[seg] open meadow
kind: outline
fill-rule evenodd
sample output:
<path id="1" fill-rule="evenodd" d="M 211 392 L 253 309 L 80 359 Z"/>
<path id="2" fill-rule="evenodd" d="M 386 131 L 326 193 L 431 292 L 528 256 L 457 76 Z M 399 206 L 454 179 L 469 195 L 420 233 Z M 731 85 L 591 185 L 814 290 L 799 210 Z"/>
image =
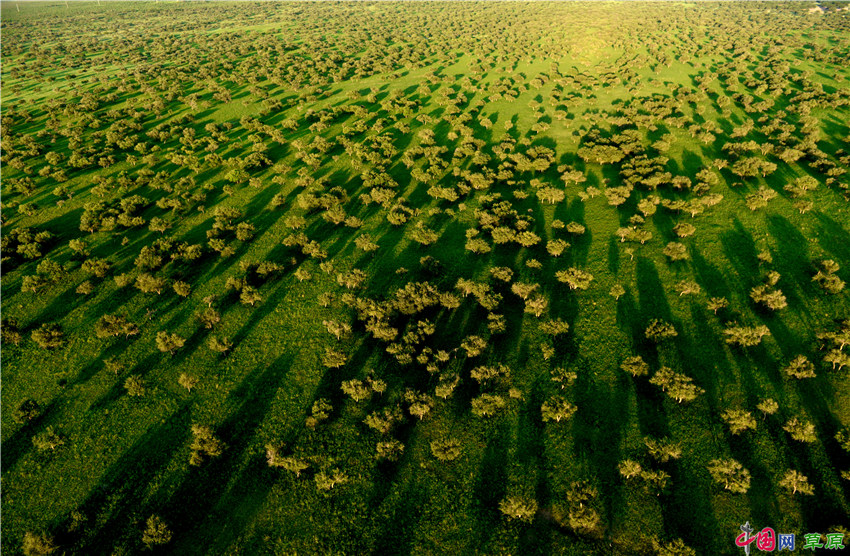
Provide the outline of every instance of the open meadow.
<path id="1" fill-rule="evenodd" d="M 735 543 L 742 524 L 794 534 L 800 552 L 809 533 L 822 533 L 824 548 L 850 532 L 850 39 L 849 2 L 77 2 L 2 2 L 2 554 L 421 555 L 511 554 L 742 555 Z"/>

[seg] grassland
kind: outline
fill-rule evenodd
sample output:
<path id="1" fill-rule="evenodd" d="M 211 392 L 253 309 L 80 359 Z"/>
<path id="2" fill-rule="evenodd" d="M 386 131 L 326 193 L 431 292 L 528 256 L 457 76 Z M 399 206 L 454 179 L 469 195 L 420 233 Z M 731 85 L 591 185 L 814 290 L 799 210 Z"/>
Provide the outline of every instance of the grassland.
<path id="1" fill-rule="evenodd" d="M 850 13 L 837 1 L 815 15 L 810 2 L 342 3 L 3 3 L 2 8 L 2 508 L 4 553 L 130 554 L 148 551 L 178 554 L 738 554 L 733 541 L 743 523 L 801 534 L 847 532 L 850 405 L 848 397 L 850 242 L 850 66 Z M 731 460 L 740 464 L 734 492 L 708 469 Z M 736 344 L 735 327 L 752 327 L 758 341 Z M 663 340 L 646 333 L 654 321 L 676 333 Z M 785 479 L 795 470 L 807 478 L 797 493 Z M 646 374 L 625 372 L 638 355 Z M 439 447 L 455 440 L 457 455 Z"/>

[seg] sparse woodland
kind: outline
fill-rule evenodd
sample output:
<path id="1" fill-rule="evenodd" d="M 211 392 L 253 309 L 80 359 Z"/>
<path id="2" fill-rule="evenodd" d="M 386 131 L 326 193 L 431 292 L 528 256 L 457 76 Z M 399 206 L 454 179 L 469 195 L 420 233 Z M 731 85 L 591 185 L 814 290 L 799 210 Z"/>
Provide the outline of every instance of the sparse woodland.
<path id="1" fill-rule="evenodd" d="M 11 554 L 607 554 L 732 554 L 741 523 L 799 534 L 849 531 L 850 499 L 850 16 L 847 2 L 788 3 L 636 2 L 19 3 L 2 3 L 2 551 Z"/>

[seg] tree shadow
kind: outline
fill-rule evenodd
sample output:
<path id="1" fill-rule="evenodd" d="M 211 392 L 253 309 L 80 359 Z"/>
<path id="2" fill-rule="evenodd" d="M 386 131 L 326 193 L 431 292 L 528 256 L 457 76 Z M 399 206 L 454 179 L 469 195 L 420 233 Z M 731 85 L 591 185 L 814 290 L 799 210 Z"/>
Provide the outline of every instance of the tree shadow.
<path id="1" fill-rule="evenodd" d="M 274 399 L 276 390 L 287 374 L 294 354 L 284 353 L 265 369 L 252 372 L 231 392 L 230 397 L 235 408 L 228 417 L 214 432 L 227 444 L 223 455 L 201 464 L 200 468 L 190 470 L 179 487 L 164 500 L 155 495 L 148 505 L 151 511 L 158 510 L 174 531 L 182 532 L 168 549 L 175 553 L 184 553 L 192 547 L 208 552 L 214 545 L 229 546 L 232 539 L 227 537 L 239 533 L 231 530 L 230 523 L 248 524 L 261 507 L 276 477 L 275 471 L 262 464 L 260 457 L 251 454 L 248 449 Z M 236 477 L 228 481 L 220 481 L 217 477 Z"/>
<path id="2" fill-rule="evenodd" d="M 75 547 L 81 554 L 110 553 L 115 547 L 116 540 L 128 543 L 136 548 L 140 548 L 140 536 L 130 539 L 126 538 L 128 529 L 133 530 L 132 524 L 149 517 L 140 510 L 146 499 L 148 489 L 152 481 L 168 464 L 177 452 L 182 449 L 185 432 L 180 433 L 175 431 L 187 431 L 190 420 L 188 403 L 184 403 L 160 425 L 149 428 L 109 469 L 79 508 L 85 515 L 94 515 L 108 510 L 107 518 L 86 531 Z"/>

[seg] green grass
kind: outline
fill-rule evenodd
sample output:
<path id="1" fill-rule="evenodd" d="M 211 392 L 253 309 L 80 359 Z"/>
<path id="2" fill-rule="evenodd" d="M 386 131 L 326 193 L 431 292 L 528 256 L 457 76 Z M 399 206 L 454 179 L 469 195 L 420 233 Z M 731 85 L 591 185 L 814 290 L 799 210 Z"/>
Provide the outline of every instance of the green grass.
<path id="1" fill-rule="evenodd" d="M 809 69 L 818 104 L 811 107 L 825 159 L 846 168 L 848 125 L 846 60 L 850 47 L 846 15 L 807 16 L 807 5 L 686 3 L 368 3 L 364 4 L 24 3 L 2 3 L 4 94 L 3 235 L 25 227 L 54 234 L 43 256 L 70 266 L 66 278 L 39 294 L 21 291 L 24 277 L 35 274 L 37 263 L 4 248 L 2 317 L 17 319 L 24 337 L 19 346 L 5 340 L 2 349 L 3 552 L 18 553 L 26 532 L 49 533 L 68 554 L 104 554 L 141 552 L 146 518 L 161 515 L 174 535 L 161 551 L 176 554 L 634 554 L 651 552 L 651 543 L 681 539 L 700 554 L 737 554 L 732 541 L 743 521 L 801 535 L 850 526 L 846 483 L 839 475 L 850 463 L 833 436 L 850 422 L 847 375 L 823 363 L 816 336 L 850 315 L 847 291 L 829 296 L 811 281 L 817 260 L 834 259 L 850 282 L 850 223 L 845 174 L 830 182 L 809 156 L 789 165 L 768 154 L 778 167 L 769 177 L 744 179 L 713 166 L 734 128 L 751 119 L 756 129 L 739 141 L 778 142 L 760 128 L 774 120 L 791 124 L 791 144 L 802 140 L 798 74 Z M 335 274 L 355 268 L 369 276 L 358 296 L 384 301 L 408 283 L 426 281 L 446 292 L 462 277 L 492 284 L 508 329 L 490 335 L 486 312 L 470 295 L 455 311 L 434 306 L 413 317 L 393 316 L 400 333 L 425 317 L 437 326 L 426 345 L 451 352 L 472 333 L 489 339 L 478 358 L 454 352 L 443 373 L 458 372 L 461 384 L 447 401 L 433 395 L 439 378 L 417 362 L 401 366 L 343 302 Z M 622 184 L 621 164 L 599 166 L 577 156 L 592 128 L 610 136 L 622 131 L 610 122 L 643 98 L 671 99 L 677 87 L 698 94 L 695 102 L 673 102 L 686 125 L 652 115 L 656 128 L 632 123 L 648 156 L 666 155 L 665 171 L 693 179 L 704 167 L 716 174 L 722 201 L 694 218 L 659 208 L 643 225 L 653 236 L 646 244 L 621 243 L 616 235 L 647 195 L 686 200 L 697 196 L 665 185 L 653 192 L 638 186 L 619 209 L 609 204 L 603 190 Z M 362 105 L 368 127 L 381 118 L 397 151 L 382 168 L 399 184 L 395 192 L 421 213 L 402 227 L 390 225 L 383 207 L 362 204 L 364 165 L 336 142 L 314 171 L 297 158 L 294 140 L 338 139 L 359 117 L 344 112 L 315 134 L 306 112 Z M 133 272 L 139 252 L 162 236 L 143 227 L 86 234 L 78 228 L 86 204 L 139 194 L 150 202 L 137 215 L 169 221 L 166 237 L 208 247 L 195 263 L 168 262 L 156 274 L 191 284 L 189 298 L 118 287 L 111 276 Z M 241 182 L 225 192 L 227 170 L 203 162 L 205 143 L 188 149 L 202 161 L 198 174 L 163 159 L 164 153 L 181 153 L 180 132 L 160 142 L 146 132 L 186 116 L 200 140 L 208 123 L 233 124 L 216 153 L 235 160 L 251 152 L 251 139 L 239 119 L 249 115 L 274 128 L 289 117 L 300 123 L 279 145 L 264 137 L 272 167 L 250 173 L 260 187 Z M 467 97 L 459 106 L 495 173 L 501 161 L 492 149 L 506 138 L 553 150 L 555 161 L 546 171 L 520 173 L 449 203 L 428 196 L 429 186 L 452 187 L 463 180 L 451 172 L 478 169 L 468 158 L 451 158 L 461 141 L 438 92 L 446 87 Z M 138 176 L 149 164 L 123 160 L 133 150 L 108 146 L 101 140 L 119 108 L 143 112 L 136 140 L 161 148 L 151 170 L 210 189 L 201 206 L 177 215 L 154 204 L 177 193 L 142 185 L 95 195 L 96 177 Z M 465 251 L 466 229 L 476 228 L 484 194 L 500 193 L 543 241 L 535 246 L 497 245 L 485 256 Z M 118 95 L 96 109 L 101 128 L 84 127 L 81 143 L 100 155 L 114 149 L 115 164 L 78 171 L 67 164 L 73 145 L 47 121 L 51 102 L 74 104 L 87 92 Z M 391 434 L 406 446 L 398 463 L 375 461 L 377 434 L 362 423 L 370 412 L 401 403 L 407 387 L 432 394 L 434 409 L 422 421 L 410 415 Z M 299 205 L 301 169 L 345 191 L 344 212 L 363 221 L 358 229 L 333 225 Z M 634 379 L 618 368 L 632 354 L 687 375 L 706 392 L 689 404 L 677 404 L 642 377 Z M 224 259 L 207 246 L 216 207 L 238 207 L 256 230 L 250 241 L 227 240 L 236 253 Z M 433 183 L 418 183 L 401 160 L 431 128 L 448 166 Z M 281 275 L 255 283 L 263 299 L 252 308 L 226 289 L 227 278 L 245 276 L 240 263 L 282 263 Z M 595 486 L 599 528 L 589 533 L 569 526 L 568 496 L 580 479 Z M 526 313 L 509 286 L 489 277 L 492 266 L 511 267 L 516 281 L 537 283 L 550 304 L 540 320 Z M 727 408 L 755 409 L 765 397 L 779 401 L 780 411 L 740 437 L 731 435 L 719 415 Z M 733 495 L 713 482 L 705 466 L 717 458 L 735 458 L 753 475 L 749 493 Z M 617 466 L 627 458 L 670 473 L 670 487 L 659 497 L 621 478 Z M 305 235 L 321 244 L 335 270 L 325 274 L 317 261 L 283 244 L 292 214 L 306 217 Z M 222 456 L 189 466 L 192 424 L 209 425 L 227 446 Z M 748 295 L 768 270 L 777 270 L 788 307 L 772 313 L 756 306 Z M 771 334 L 757 347 L 742 349 L 724 343 L 723 326 L 729 322 L 767 326 Z M 387 392 L 356 404 L 341 392 L 340 382 L 372 375 L 388 382 Z M 100 316 L 117 312 L 141 327 L 133 338 L 99 339 L 93 331 Z M 71 198 L 59 205 L 53 178 L 38 176 L 49 150 L 63 154 Z M 85 238 L 94 257 L 110 260 L 113 269 L 102 281 L 86 274 L 67 243 Z M 818 179 L 811 211 L 801 215 L 782 187 L 807 174 Z M 670 263 L 662 252 L 678 222 L 694 223 L 687 261 Z M 536 499 L 539 509 L 532 524 L 509 520 L 498 509 L 507 495 Z M 644 444 L 645 437 L 670 439 L 682 446 L 681 460 L 651 465 Z M 265 463 L 268 443 L 312 464 L 300 477 Z M 542 422 L 540 406 L 559 393 L 579 408 L 565 423 Z M 61 323 L 66 343 L 58 350 L 41 350 L 29 335 L 43 323 Z M 507 409 L 491 419 L 474 416 L 470 404 L 483 390 L 503 395 Z M 510 376 L 482 390 L 468 374 L 473 367 L 498 362 L 510 367 Z M 809 476 L 815 496 L 788 495 L 777 483 L 790 468 Z M 541 319 L 563 318 L 571 327 L 544 359 Z M 577 266 L 595 277 L 588 291 L 575 291 L 555 280 L 555 271 Z M 434 459 L 429 443 L 447 436 L 462 442 L 462 457 L 449 464 Z M 816 363 L 817 377 L 795 382 L 780 370 L 801 353 Z M 796 442 L 781 428 L 793 416 L 815 423 L 817 442 Z M 679 336 L 657 346 L 643 332 L 656 317 L 674 324 Z M 316 489 L 315 473 L 342 468 L 351 480 L 327 493 Z M 222 321 L 209 332 L 193 316 L 215 294 Z M 564 189 L 566 200 L 551 206 L 536 198 L 532 179 Z M 331 417 L 313 431 L 304 422 L 319 397 L 332 401 Z M 56 451 L 38 452 L 31 440 L 51 426 L 66 440 Z M 395 91 L 420 105 L 398 119 L 381 105 Z M 27 425 L 14 422 L 13 412 L 28 397 L 40 403 L 42 413 Z M 187 338 L 173 356 L 157 350 L 155 337 L 162 330 Z M 750 211 L 745 199 L 762 185 L 779 193 L 765 208 Z M 15 157 L 32 169 L 33 191 L 26 196 L 12 186 L 25 174 L 8 163 Z M 438 242 L 425 248 L 410 239 L 417 221 L 438 232 Z M 688 125 L 717 121 L 716 141 L 705 143 L 691 136 Z M 735 93 L 776 101 L 764 114 L 747 112 Z M 326 319 L 351 322 L 354 334 L 338 342 L 322 325 Z M 321 365 L 326 346 L 345 351 L 349 363 L 336 370 Z M 509 78 L 518 98 L 489 101 L 492 84 Z M 576 383 L 561 390 L 549 373 L 560 366 L 577 373 Z M 122 384 L 130 374 L 143 377 L 146 395 L 131 398 Z M 558 165 L 578 169 L 588 181 L 563 187 Z M 209 336 L 230 338 L 234 349 L 224 357 L 207 348 Z M 737 63 L 740 75 L 711 81 L 699 96 L 700 75 L 726 72 Z M 356 248 L 354 239 L 369 232 L 381 248 L 370 255 Z M 560 258 L 550 257 L 544 243 L 559 237 L 572 244 Z M 283 107 L 266 113 L 250 77 Z M 152 113 L 150 92 L 163 97 L 170 87 L 175 93 L 161 114 Z M 680 297 L 673 286 L 684 279 L 698 282 L 702 293 Z M 730 308 L 715 315 L 705 307 L 709 297 L 727 297 Z M 233 97 L 227 104 L 214 100 L 211 80 L 228 87 Z M 84 121 L 85 114 L 59 115 L 58 131 Z M 552 227 L 555 220 L 585 225 L 583 236 Z M 42 154 L 20 154 L 23 136 L 42 146 Z M 177 383 L 182 372 L 200 379 L 190 393 Z M 669 131 L 672 148 L 661 154 L 652 145 Z M 353 133 L 353 143 L 364 147 L 378 132 Z M 533 134 L 537 104 L 549 129 Z M 426 254 L 442 263 L 435 273 L 419 264 Z M 752 85 L 773 77 L 780 83 L 758 93 Z M 89 296 L 74 293 L 87 278 L 96 284 Z M 39 206 L 32 217 L 17 213 L 24 201 Z M 125 365 L 116 376 L 104 366 L 109 357 Z M 788 74 L 769 74 L 780 60 L 791 65 Z M 185 100 L 192 92 L 205 103 L 194 111 Z M 337 297 L 328 308 L 317 301 L 324 291 Z M 627 292 L 616 301 L 608 292 L 616 283 Z M 716 101 L 724 96 L 732 101 L 726 115 Z M 589 185 L 604 193 L 583 200 Z M 313 276 L 299 282 L 297 267 Z"/>

